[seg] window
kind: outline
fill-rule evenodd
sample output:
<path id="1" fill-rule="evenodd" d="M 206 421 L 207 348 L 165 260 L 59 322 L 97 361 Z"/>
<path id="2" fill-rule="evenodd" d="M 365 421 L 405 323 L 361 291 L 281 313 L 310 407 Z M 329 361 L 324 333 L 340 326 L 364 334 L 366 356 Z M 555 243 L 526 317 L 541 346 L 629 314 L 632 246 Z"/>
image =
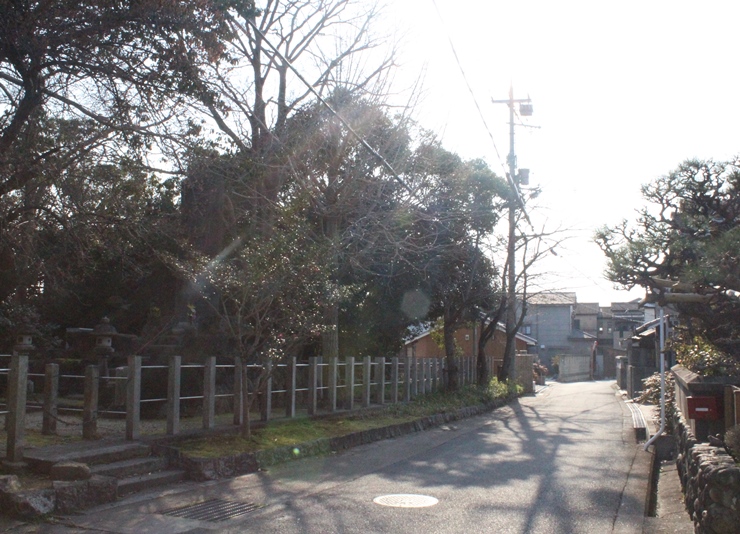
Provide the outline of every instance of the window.
<path id="1" fill-rule="evenodd" d="M 526 335 L 531 335 L 532 329 L 531 325 L 523 325 L 521 329 L 523 334 Z"/>

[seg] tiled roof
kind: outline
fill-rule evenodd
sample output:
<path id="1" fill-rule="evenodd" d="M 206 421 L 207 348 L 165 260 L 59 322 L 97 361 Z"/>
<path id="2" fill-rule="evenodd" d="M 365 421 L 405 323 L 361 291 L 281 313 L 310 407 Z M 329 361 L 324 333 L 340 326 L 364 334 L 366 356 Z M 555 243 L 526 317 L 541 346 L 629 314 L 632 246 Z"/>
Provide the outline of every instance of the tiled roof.
<path id="1" fill-rule="evenodd" d="M 576 304 L 576 293 L 566 292 L 552 292 L 544 293 L 545 292 L 531 295 L 528 300 L 529 304 L 540 305 L 569 305 Z"/>

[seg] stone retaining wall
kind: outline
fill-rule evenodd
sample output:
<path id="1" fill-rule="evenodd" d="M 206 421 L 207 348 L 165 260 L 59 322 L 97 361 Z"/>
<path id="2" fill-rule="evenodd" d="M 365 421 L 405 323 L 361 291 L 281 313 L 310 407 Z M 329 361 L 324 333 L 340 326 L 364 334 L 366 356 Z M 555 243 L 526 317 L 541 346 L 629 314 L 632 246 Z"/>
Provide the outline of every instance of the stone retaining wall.
<path id="1" fill-rule="evenodd" d="M 694 522 L 695 534 L 740 534 L 740 468 L 724 448 L 712 446 L 704 443 L 699 444 L 680 413 L 676 426 L 676 432 L 678 439 L 678 451 L 677 466 L 685 496 L 686 507 Z"/>

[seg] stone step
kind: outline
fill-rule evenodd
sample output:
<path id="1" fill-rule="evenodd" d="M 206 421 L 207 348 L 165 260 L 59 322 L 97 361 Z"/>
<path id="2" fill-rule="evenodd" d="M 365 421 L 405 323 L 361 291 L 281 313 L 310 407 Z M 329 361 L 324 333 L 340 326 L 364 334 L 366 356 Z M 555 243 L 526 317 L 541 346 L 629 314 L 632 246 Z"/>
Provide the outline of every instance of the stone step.
<path id="1" fill-rule="evenodd" d="M 157 472 L 123 478 L 118 480 L 118 497 L 144 490 L 176 483 L 186 479 L 186 472 L 183 470 L 165 470 Z"/>
<path id="2" fill-rule="evenodd" d="M 48 474 L 53 464 L 63 461 L 71 461 L 83 463 L 90 465 L 109 463 L 136 458 L 149 457 L 151 453 L 150 447 L 141 443 L 112 443 L 108 444 L 102 443 L 77 443 L 34 449 L 27 449 L 24 453 L 24 460 L 37 472 Z"/>
<path id="3" fill-rule="evenodd" d="M 91 466 L 91 473 L 99 475 L 112 476 L 120 479 L 160 471 L 167 467 L 167 462 L 165 458 L 153 456 L 148 457 L 136 458 Z"/>

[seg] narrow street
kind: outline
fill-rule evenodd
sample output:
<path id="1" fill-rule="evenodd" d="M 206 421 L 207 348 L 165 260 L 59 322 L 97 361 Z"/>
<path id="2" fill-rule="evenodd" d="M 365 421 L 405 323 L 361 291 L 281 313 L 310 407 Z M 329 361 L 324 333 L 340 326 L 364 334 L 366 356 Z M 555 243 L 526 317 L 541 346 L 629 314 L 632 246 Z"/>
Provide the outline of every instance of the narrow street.
<path id="1" fill-rule="evenodd" d="M 180 486 L 164 496 L 141 494 L 127 500 L 66 519 L 68 529 L 52 526 L 55 532 L 91 530 L 132 533 L 157 532 L 250 532 L 271 533 L 383 532 L 426 533 L 435 532 L 576 533 L 641 532 L 645 485 L 627 483 L 637 447 L 625 427 L 627 419 L 611 381 L 565 384 L 554 383 L 537 394 L 483 416 L 401 438 L 371 444 L 328 457 L 309 458 L 276 467 L 269 471 L 230 480 Z M 218 522 L 178 517 L 162 513 L 211 499 L 213 509 L 227 505 L 223 502 L 240 503 L 244 514 Z M 392 504 L 404 504 L 412 507 L 384 506 L 373 501 L 378 497 L 400 494 L 435 498 L 436 505 L 416 497 L 385 499 Z"/>

